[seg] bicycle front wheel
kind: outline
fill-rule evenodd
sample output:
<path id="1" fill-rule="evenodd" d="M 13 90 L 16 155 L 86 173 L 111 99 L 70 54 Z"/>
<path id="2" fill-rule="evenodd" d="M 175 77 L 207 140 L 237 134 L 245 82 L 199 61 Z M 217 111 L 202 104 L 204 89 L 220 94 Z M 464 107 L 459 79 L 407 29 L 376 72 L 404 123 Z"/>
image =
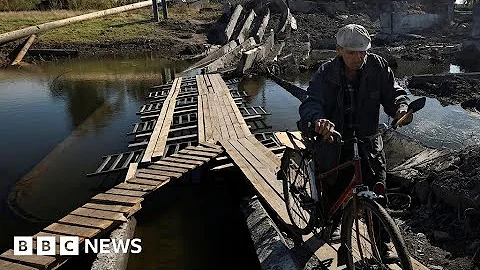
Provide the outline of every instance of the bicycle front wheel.
<path id="1" fill-rule="evenodd" d="M 284 153 L 281 164 L 281 169 L 283 184 L 284 197 L 288 214 L 292 224 L 299 233 L 304 235 L 310 233 L 314 225 L 315 215 L 316 211 L 315 209 L 316 205 L 312 197 L 312 192 L 309 181 L 309 175 L 307 166 L 309 159 L 304 156 L 302 152 L 287 148 Z"/>
<path id="2" fill-rule="evenodd" d="M 395 269 L 412 270 L 412 264 L 403 240 L 398 227 L 382 206 L 375 201 L 371 199 L 360 197 L 356 197 L 349 202 L 343 214 L 341 231 L 342 243 L 346 247 L 347 262 L 347 269 Z"/>

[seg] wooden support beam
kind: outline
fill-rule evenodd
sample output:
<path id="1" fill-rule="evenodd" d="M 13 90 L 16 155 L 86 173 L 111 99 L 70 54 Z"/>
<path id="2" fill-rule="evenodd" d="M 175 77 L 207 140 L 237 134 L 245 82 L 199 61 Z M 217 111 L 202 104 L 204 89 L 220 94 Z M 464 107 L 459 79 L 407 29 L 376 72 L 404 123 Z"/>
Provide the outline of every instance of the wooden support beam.
<path id="1" fill-rule="evenodd" d="M 33 43 L 36 37 L 36 35 L 34 34 L 30 36 L 14 60 L 11 64 L 11 66 L 14 66 L 20 63 L 30 47 Z"/>
<path id="2" fill-rule="evenodd" d="M 162 6 L 162 10 L 163 18 L 164 20 L 168 19 L 168 15 L 167 8 L 166 0 L 162 0 L 161 2 Z"/>
<path id="3" fill-rule="evenodd" d="M 156 0 L 152 0 L 152 5 L 154 20 L 155 22 L 159 22 L 158 8 L 158 4 Z"/>

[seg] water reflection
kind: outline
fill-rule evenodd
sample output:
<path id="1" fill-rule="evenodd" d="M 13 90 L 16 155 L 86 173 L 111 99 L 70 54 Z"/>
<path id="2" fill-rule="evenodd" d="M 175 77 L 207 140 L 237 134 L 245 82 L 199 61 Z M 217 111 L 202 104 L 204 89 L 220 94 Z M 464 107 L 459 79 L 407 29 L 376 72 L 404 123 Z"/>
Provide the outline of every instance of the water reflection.
<path id="1" fill-rule="evenodd" d="M 45 221 L 57 219 L 83 203 L 97 193 L 101 179 L 86 179 L 85 174 L 94 170 L 103 155 L 126 151 L 129 139 L 125 134 L 131 130 L 131 124 L 140 121 L 136 113 L 145 101 L 146 93 L 151 86 L 159 84 L 174 77 L 174 72 L 182 70 L 188 63 L 179 62 L 175 63 L 162 59 L 123 59 L 68 60 L 35 66 L 22 70 L 8 70 L 0 75 L 0 130 L 2 155 L 0 155 L 0 201 L 5 203 L 0 203 L 0 216 L 2 231 L 0 238 L 0 252 L 12 246 L 11 239 L 23 229 L 22 234 L 28 235 L 36 233 L 39 228 L 38 224 L 32 224 L 18 217 Z"/>
<path id="2" fill-rule="evenodd" d="M 58 219 L 88 201 L 92 196 L 113 186 L 115 178 L 110 176 L 103 184 L 101 177 L 86 178 L 85 174 L 93 171 L 104 155 L 127 151 L 129 137 L 125 136 L 132 128 L 132 124 L 140 120 L 136 113 L 145 100 L 149 88 L 174 78 L 174 73 L 182 70 L 186 64 L 157 59 L 108 59 L 67 61 L 44 66 L 32 67 L 30 72 L 24 70 L 0 75 L 0 147 L 2 151 L 0 158 L 0 201 L 5 203 L 0 203 L 0 253 L 12 247 L 13 235 L 33 235 L 53 221 Z M 210 269 L 236 261 L 235 265 L 247 269 L 258 269 L 255 253 L 238 207 L 238 194 L 232 194 L 231 190 L 239 190 L 223 185 L 207 186 L 200 190 L 193 188 L 189 191 L 183 187 L 164 191 L 161 210 L 158 204 L 154 204 L 150 211 L 139 214 L 137 235 L 143 239 L 142 246 L 146 251 L 139 257 L 131 259 L 131 269 L 150 267 L 154 269 Z M 84 269 L 90 261 L 77 257 L 82 262 L 65 265 L 66 269 Z M 231 241 L 241 252 L 221 248 L 226 243 L 224 235 L 229 235 Z"/>
<path id="3" fill-rule="evenodd" d="M 243 215 L 239 208 L 239 184 L 241 180 L 230 177 L 224 184 L 204 183 L 192 186 L 168 186 L 149 196 L 148 200 L 142 204 L 143 210 L 136 215 L 138 222 L 134 237 L 141 238 L 144 249 L 141 254 L 131 254 L 128 261 L 128 269 L 250 269 L 260 269 L 245 222 Z M 219 207 L 219 202 L 225 205 Z"/>
<path id="4" fill-rule="evenodd" d="M 271 130 L 279 131 L 290 130 L 296 130 L 296 121 L 299 119 L 298 108 L 301 102 L 277 84 L 271 80 L 263 77 L 251 77 L 253 78 L 244 79 L 239 86 L 239 91 L 246 91 L 249 95 L 248 102 L 248 106 L 261 106 L 268 112 L 272 114 L 264 117 L 268 125 L 272 127 Z"/>
<path id="5" fill-rule="evenodd" d="M 443 107 L 437 99 L 428 98 L 424 108 L 415 114 L 413 123 L 398 130 L 400 132 L 418 140 L 431 147 L 440 148 L 444 147 L 454 149 L 460 149 L 466 146 L 480 144 L 480 114 L 474 113 L 465 110 L 459 105 L 454 105 Z M 416 97 L 410 97 L 413 99 Z"/>
<path id="6" fill-rule="evenodd" d="M 427 98 L 427 102 L 425 107 L 415 115 L 415 119 L 413 123 L 405 127 L 397 130 L 400 132 L 418 140 L 428 146 L 439 148 L 445 147 L 453 149 L 459 149 L 469 145 L 475 145 L 480 143 L 480 114 L 465 110 L 459 105 L 454 105 L 443 107 L 437 99 Z M 420 71 L 427 73 L 445 73 L 452 70 L 451 66 L 447 65 L 428 68 L 422 66 L 423 62 L 417 63 L 410 61 L 404 62 L 395 70 L 395 74 L 400 78 L 404 76 L 415 74 Z M 293 78 L 287 78 L 298 86 L 304 89 L 308 89 L 308 79 L 313 73 L 304 73 L 301 77 Z M 382 110 L 381 115 L 380 122 L 387 122 L 391 120 Z M 410 96 L 411 100 L 417 97 Z M 456 67 L 453 67 L 454 72 Z"/>

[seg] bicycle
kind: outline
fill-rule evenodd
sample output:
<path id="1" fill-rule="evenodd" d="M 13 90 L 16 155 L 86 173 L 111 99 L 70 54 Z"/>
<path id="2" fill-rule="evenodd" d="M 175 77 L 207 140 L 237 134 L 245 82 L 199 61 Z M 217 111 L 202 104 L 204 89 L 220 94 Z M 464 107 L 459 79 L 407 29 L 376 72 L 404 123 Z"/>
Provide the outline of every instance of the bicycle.
<path id="1" fill-rule="evenodd" d="M 314 157 L 312 149 L 313 137 L 301 135 L 301 138 L 295 137 L 296 134 L 286 131 L 292 146 L 287 146 L 281 161 L 281 166 L 277 177 L 283 181 L 283 190 L 289 218 L 297 231 L 302 234 L 316 233 L 317 229 L 321 230 L 324 239 L 330 237 L 331 231 L 335 225 L 332 219 L 338 211 L 343 210 L 341 222 L 340 240 L 341 244 L 338 253 L 338 266 L 346 264 L 348 269 L 389 269 L 395 263 L 405 270 L 413 269 L 411 261 L 398 227 L 379 201 L 385 198 L 385 187 L 380 183 L 375 184 L 372 192 L 363 183 L 359 151 L 359 140 L 354 133 L 352 140 L 354 155 L 353 159 L 337 166 L 329 171 L 316 174 L 314 166 Z M 350 166 L 354 166 L 354 175 L 348 186 L 341 196 L 327 212 L 323 209 L 323 181 L 340 170 Z M 423 108 L 427 99 L 423 97 L 411 102 L 406 115 L 394 122 L 388 128 L 386 125 L 371 137 L 379 136 L 391 129 L 395 129 L 407 116 Z M 390 251 L 393 247 L 399 259 L 394 262 L 386 260 L 384 254 L 387 243 Z M 335 143 L 343 143 L 340 133 L 333 131 Z"/>

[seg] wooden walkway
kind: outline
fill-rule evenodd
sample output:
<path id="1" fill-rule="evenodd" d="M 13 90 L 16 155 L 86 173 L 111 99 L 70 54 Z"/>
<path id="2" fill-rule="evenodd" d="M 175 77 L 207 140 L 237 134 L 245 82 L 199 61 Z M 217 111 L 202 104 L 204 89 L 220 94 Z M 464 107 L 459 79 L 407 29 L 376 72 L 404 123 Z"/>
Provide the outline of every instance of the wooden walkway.
<path id="1" fill-rule="evenodd" d="M 179 178 L 225 153 L 243 173 L 258 193 L 265 204 L 288 229 L 291 225 L 286 210 L 281 182 L 277 180 L 276 173 L 280 165 L 280 158 L 262 143 L 251 132 L 252 126 L 246 123 L 252 119 L 256 120 L 267 113 L 262 109 L 244 107 L 242 98 L 247 94 L 231 89 L 218 74 L 197 75 L 193 78 L 177 78 L 171 84 L 155 87 L 147 97 L 151 102 L 143 106 L 138 113 L 143 121 L 134 125 L 134 130 L 130 133 L 136 139 L 128 146 L 137 149 L 130 152 L 107 156 L 94 174 L 119 170 L 128 168 L 127 174 L 123 182 L 104 192 L 95 196 L 88 202 L 56 222 L 46 227 L 34 236 L 78 236 L 83 243 L 86 239 L 107 237 L 110 232 L 141 209 L 143 198 L 166 184 Z M 62 265 L 70 257 L 62 256 L 15 256 L 12 249 L 0 254 L 0 270 L 45 269 L 55 269 Z M 320 260 L 330 261 L 332 267 L 336 265 L 336 250 L 310 235 L 303 238 L 305 243 Z M 268 145 L 278 149 L 276 144 Z"/>

